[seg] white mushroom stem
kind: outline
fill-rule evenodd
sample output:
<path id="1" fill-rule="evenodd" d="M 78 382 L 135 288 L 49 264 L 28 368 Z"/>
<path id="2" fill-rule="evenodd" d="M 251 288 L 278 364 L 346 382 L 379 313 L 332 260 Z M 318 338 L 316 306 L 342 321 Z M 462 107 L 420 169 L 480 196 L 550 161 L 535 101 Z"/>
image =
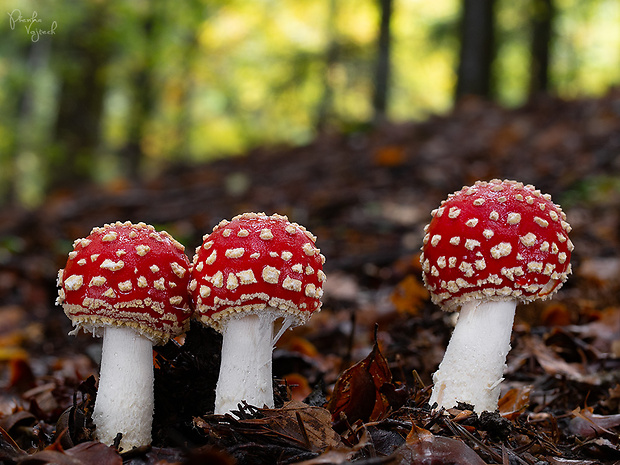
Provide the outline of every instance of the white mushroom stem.
<path id="1" fill-rule="evenodd" d="M 272 376 L 272 358 L 273 348 L 276 341 L 274 337 L 274 314 L 268 308 L 259 313 L 242 316 L 234 315 L 228 321 L 224 323 L 222 332 L 223 336 L 220 371 L 216 389 L 214 414 L 224 414 L 238 409 L 238 404 L 244 401 L 251 405 L 261 407 L 266 406 L 270 408 L 274 407 Z M 289 326 L 287 322 L 279 332 L 278 336 Z"/>
<path id="2" fill-rule="evenodd" d="M 154 401 L 153 384 L 153 343 L 129 327 L 110 326 L 104 328 L 99 384 L 93 415 L 97 439 L 107 445 L 112 445 L 118 433 L 123 433 L 119 449 L 126 450 L 150 444 Z"/>
<path id="3" fill-rule="evenodd" d="M 493 411 L 497 410 L 506 357 L 510 349 L 510 339 L 516 306 L 516 299 L 497 301 L 484 301 L 476 300 L 465 303 L 461 308 L 458 320 L 442 361 L 433 376 L 434 385 L 430 400 L 431 406 L 436 402 L 439 408 L 453 408 L 460 402 L 473 405 L 476 412 Z"/>

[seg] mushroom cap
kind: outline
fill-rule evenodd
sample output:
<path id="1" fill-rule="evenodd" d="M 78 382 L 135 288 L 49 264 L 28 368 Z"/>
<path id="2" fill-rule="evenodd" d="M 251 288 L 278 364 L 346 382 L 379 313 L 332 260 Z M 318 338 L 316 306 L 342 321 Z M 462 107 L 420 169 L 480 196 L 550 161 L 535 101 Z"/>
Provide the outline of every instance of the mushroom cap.
<path id="1" fill-rule="evenodd" d="M 456 310 L 464 302 L 474 299 L 489 300 L 516 299 L 522 301 L 545 299 L 558 290 L 571 272 L 570 259 L 573 246 L 568 236 L 571 229 L 560 206 L 553 203 L 549 195 L 543 194 L 532 186 L 515 181 L 494 179 L 488 182 L 481 181 L 452 194 L 432 214 L 431 223 L 427 225 L 421 257 L 424 281 L 434 303 L 449 311 Z"/>
<path id="2" fill-rule="evenodd" d="M 203 245 L 197 248 L 193 260 L 193 268 L 189 290 L 196 307 L 196 317 L 205 324 L 221 331 L 223 323 L 229 318 L 242 314 L 259 314 L 269 308 L 279 316 L 288 317 L 293 326 L 304 324 L 314 311 L 319 311 L 321 306 L 322 286 L 326 276 L 322 270 L 325 259 L 315 244 L 316 238 L 302 226 L 289 222 L 287 217 L 275 214 L 269 217 L 263 213 L 246 213 L 235 217 L 230 221 L 224 220 L 214 228 L 212 233 L 204 236 Z"/>
<path id="3" fill-rule="evenodd" d="M 187 289 L 190 273 L 190 263 L 184 251 L 184 247 L 165 231 L 157 232 L 154 227 L 143 223 L 118 222 L 94 228 L 88 237 L 74 241 L 74 250 L 70 252 L 65 268 L 60 270 L 58 275 L 59 295 L 57 300 L 78 331 L 81 328 L 96 335 L 101 335 L 101 328 L 110 325 L 131 327 L 157 344 L 162 344 L 188 329 L 191 312 Z"/>

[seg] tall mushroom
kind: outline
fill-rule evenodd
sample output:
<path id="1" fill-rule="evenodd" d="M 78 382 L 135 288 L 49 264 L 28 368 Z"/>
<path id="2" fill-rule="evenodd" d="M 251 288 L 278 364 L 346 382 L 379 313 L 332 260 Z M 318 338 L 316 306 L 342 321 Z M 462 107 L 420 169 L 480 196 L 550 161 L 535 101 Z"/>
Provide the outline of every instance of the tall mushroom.
<path id="1" fill-rule="evenodd" d="M 303 324 L 321 307 L 322 285 L 326 277 L 322 270 L 324 258 L 315 244 L 316 238 L 302 226 L 289 222 L 286 216 L 246 213 L 235 217 L 230 221 L 224 220 L 205 236 L 202 246 L 197 248 L 193 261 L 190 289 L 196 308 L 196 317 L 204 324 L 214 328 L 223 334 L 223 342 L 220 373 L 216 389 L 215 414 L 221 414 L 232 411 L 243 400 L 253 405 L 273 407 L 272 368 L 272 353 L 275 342 L 287 328 Z M 280 323 L 274 332 L 274 322 Z"/>
<path id="2" fill-rule="evenodd" d="M 93 416 L 97 438 L 109 446 L 121 432 L 120 450 L 125 450 L 150 444 L 153 409 L 153 369 L 152 344 L 162 344 L 187 330 L 191 313 L 187 289 L 190 272 L 190 265 L 183 246 L 164 231 L 158 232 L 150 225 L 117 222 L 93 229 L 88 237 L 76 240 L 65 267 L 59 271 L 58 282 L 60 288 L 57 303 L 61 304 L 75 328 L 70 334 L 75 334 L 81 329 L 103 338 L 99 385 Z"/>
<path id="3" fill-rule="evenodd" d="M 570 258 L 573 245 L 568 237 L 570 227 L 561 208 L 532 186 L 513 181 L 492 180 L 488 182 L 478 182 L 451 195 L 432 214 L 431 222 L 426 228 L 421 258 L 424 282 L 431 294 L 433 302 L 448 311 L 460 310 L 459 318 L 439 369 L 433 376 L 434 386 L 429 403 L 450 409 L 460 402 L 473 405 L 476 412 L 496 411 L 507 353 L 510 349 L 510 338 L 517 301 L 528 302 L 537 299 L 546 299 L 559 289 L 571 272 Z"/>

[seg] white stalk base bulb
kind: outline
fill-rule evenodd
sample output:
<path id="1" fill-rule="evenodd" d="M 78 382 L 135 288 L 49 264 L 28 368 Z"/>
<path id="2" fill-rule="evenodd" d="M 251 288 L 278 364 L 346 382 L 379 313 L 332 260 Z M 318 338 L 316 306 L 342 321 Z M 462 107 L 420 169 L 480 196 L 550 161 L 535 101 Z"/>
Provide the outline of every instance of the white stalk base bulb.
<path id="1" fill-rule="evenodd" d="M 96 438 L 106 445 L 112 445 L 117 435 L 121 432 L 120 450 L 125 451 L 150 444 L 154 401 L 153 386 L 153 343 L 130 328 L 121 326 L 109 326 L 104 328 L 102 355 L 98 390 L 93 415 L 93 420 L 96 426 Z"/>
<path id="2" fill-rule="evenodd" d="M 433 376 L 434 385 L 429 404 L 437 403 L 439 408 L 453 408 L 460 402 L 474 405 L 474 412 L 493 411 L 497 410 L 506 357 L 510 349 L 510 339 L 517 301 L 512 300 L 490 301 L 473 300 L 462 305 L 458 320 L 442 361 Z"/>

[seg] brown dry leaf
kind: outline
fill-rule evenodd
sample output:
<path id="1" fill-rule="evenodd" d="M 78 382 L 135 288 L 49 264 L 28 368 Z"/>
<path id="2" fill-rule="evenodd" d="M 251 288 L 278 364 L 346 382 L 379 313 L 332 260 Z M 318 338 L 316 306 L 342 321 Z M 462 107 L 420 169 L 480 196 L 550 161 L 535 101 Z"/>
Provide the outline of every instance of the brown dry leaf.
<path id="1" fill-rule="evenodd" d="M 587 279 L 593 283 L 597 283 L 599 288 L 605 285 L 610 279 L 614 279 L 620 274 L 620 259 L 616 257 L 585 257 L 576 271 L 577 274 Z"/>
<path id="2" fill-rule="evenodd" d="M 40 465 L 44 464 L 63 465 L 90 465 L 94 464 L 101 465 L 122 465 L 122 458 L 114 449 L 99 442 L 84 442 L 70 449 L 64 450 L 57 444 L 53 444 L 44 450 L 22 459 L 18 461 L 18 465 Z"/>
<path id="3" fill-rule="evenodd" d="M 348 449 L 342 450 L 331 450 L 327 451 L 315 458 L 298 463 L 297 465 L 333 465 L 340 464 L 349 463 L 353 456 L 355 452 Z"/>
<path id="4" fill-rule="evenodd" d="M 296 352 L 302 355 L 309 357 L 316 357 L 320 355 L 316 347 L 309 341 L 305 338 L 294 335 L 286 339 L 286 344 L 280 345 L 277 347 L 283 347 L 290 351 Z M 282 338 L 279 340 L 283 340 Z"/>
<path id="5" fill-rule="evenodd" d="M 620 411 L 620 384 L 617 384 L 608 389 L 609 397 L 605 400 L 601 402 L 601 405 L 608 409 L 610 411 Z"/>
<path id="6" fill-rule="evenodd" d="M 331 428 L 331 416 L 329 411 L 320 407 L 313 407 L 298 401 L 289 401 L 280 409 L 259 409 L 265 418 L 244 420 L 239 423 L 259 424 L 268 429 L 295 442 L 302 444 L 309 450 L 313 452 L 321 452 L 328 448 L 342 447 L 340 436 Z"/>
<path id="7" fill-rule="evenodd" d="M 381 353 L 377 342 L 375 342 L 373 349 L 366 358 L 346 370 L 339 378 L 336 383 L 331 397 L 326 407 L 331 413 L 334 421 L 338 421 L 343 413 L 351 424 L 358 420 L 366 421 L 379 419 L 388 409 L 389 403 L 381 391 L 383 385 L 391 382 L 392 376 L 386 360 Z"/>
<path id="8" fill-rule="evenodd" d="M 211 465 L 234 465 L 237 463 L 234 458 L 224 451 L 209 445 L 191 450 L 188 457 L 183 461 L 183 465 L 202 465 L 206 464 Z M 163 465 L 162 461 L 158 461 L 155 465 Z"/>
<path id="9" fill-rule="evenodd" d="M 413 275 L 407 275 L 396 287 L 390 297 L 391 302 L 399 312 L 417 315 L 424 302 L 429 299 L 429 293 L 422 283 Z"/>
<path id="10" fill-rule="evenodd" d="M 35 415 L 28 411 L 20 408 L 17 408 L 14 412 L 6 415 L 0 415 L 0 428 L 4 429 L 6 432 L 10 432 L 13 427 L 19 424 L 29 423 L 32 424 L 36 423 L 37 420 Z"/>
<path id="11" fill-rule="evenodd" d="M 406 153 L 404 147 L 400 146 L 390 145 L 392 146 L 384 146 L 379 148 L 375 151 L 373 156 L 375 164 L 379 166 L 388 167 L 396 167 L 402 165 L 406 160 Z"/>
<path id="12" fill-rule="evenodd" d="M 569 363 L 565 361 L 558 355 L 539 338 L 531 336 L 526 336 L 521 339 L 527 349 L 536 359 L 545 372 L 550 375 L 564 375 L 573 380 L 583 380 L 585 376 L 584 368 L 581 365 Z"/>
<path id="13" fill-rule="evenodd" d="M 499 399 L 498 404 L 499 411 L 501 416 L 510 420 L 514 420 L 526 409 L 529 404 L 532 388 L 531 384 L 523 387 L 510 389 L 506 394 Z"/>
<path id="14" fill-rule="evenodd" d="M 342 301 L 356 302 L 359 298 L 360 292 L 360 287 L 354 276 L 339 271 L 330 272 L 329 278 L 324 282 L 323 289 L 325 298 L 330 299 L 334 299 Z"/>
<path id="15" fill-rule="evenodd" d="M 577 408 L 572 413 L 574 417 L 569 424 L 569 430 L 576 435 L 589 438 L 598 436 L 605 433 L 613 435 L 616 434 L 608 429 L 620 426 L 620 414 L 608 415 L 593 414 L 593 408 L 589 407 L 584 409 Z"/>
<path id="16" fill-rule="evenodd" d="M 343 447 L 328 449 L 318 456 L 308 460 L 299 463 L 298 465 L 335 465 L 349 463 L 355 459 L 356 453 L 368 446 L 371 442 L 371 439 L 369 438 L 368 431 L 364 429 L 359 438 L 358 443 L 350 447 L 347 446 Z"/>
<path id="17" fill-rule="evenodd" d="M 6 432 L 4 428 L 0 427 L 0 462 L 9 461 L 14 461 L 23 456 L 27 453 L 21 449 L 15 442 L 11 436 Z"/>
<path id="18" fill-rule="evenodd" d="M 291 374 L 284 375 L 283 378 L 286 383 L 290 392 L 291 398 L 293 400 L 300 401 L 300 402 L 307 398 L 312 392 L 312 390 L 306 377 L 300 374 L 296 373 L 289 373 Z"/>
<path id="19" fill-rule="evenodd" d="M 582 338 L 586 338 L 591 340 L 591 345 L 603 352 L 613 352 L 613 344 L 620 341 L 620 308 L 612 307 L 606 309 L 599 313 L 596 320 L 584 325 L 572 326 L 567 329 L 578 335 Z"/>
<path id="20" fill-rule="evenodd" d="M 14 357 L 16 358 L 11 359 L 9 364 L 10 368 L 10 375 L 8 387 L 24 390 L 32 388 L 35 383 L 35 376 L 26 358 L 22 358 L 19 356 Z"/>
<path id="21" fill-rule="evenodd" d="M 553 302 L 547 305 L 546 305 L 541 315 L 541 325 L 549 327 L 566 326 L 571 324 L 572 320 L 571 314 L 565 304 L 558 302 Z"/>
<path id="22" fill-rule="evenodd" d="M 27 326 L 29 315 L 24 309 L 18 306 L 13 305 L 0 307 L 0 361 L 7 361 L 20 360 L 24 361 L 28 359 L 28 353 L 24 347 L 26 337 L 24 328 Z"/>
<path id="23" fill-rule="evenodd" d="M 331 415 L 326 409 L 319 407 L 312 407 L 298 401 L 290 401 L 281 408 L 271 409 L 260 409 L 243 404 L 238 413 L 243 419 L 238 420 L 229 415 L 209 415 L 204 418 L 194 417 L 194 425 L 211 439 L 211 444 L 224 449 L 241 463 L 270 465 L 274 463 L 290 463 L 311 457 L 327 449 L 344 447 L 340 437 L 332 428 Z"/>
<path id="24" fill-rule="evenodd" d="M 590 456 L 606 460 L 601 463 L 617 465 L 620 458 L 620 446 L 617 441 L 617 437 L 612 440 L 600 437 L 586 441 L 578 446 L 578 449 L 586 453 Z M 614 462 L 610 462 L 610 460 L 615 460 Z"/>
<path id="25" fill-rule="evenodd" d="M 407 437 L 406 444 L 400 447 L 393 455 L 395 458 L 394 464 L 409 465 L 444 464 L 457 463 L 460 465 L 485 465 L 485 462 L 477 455 L 475 451 L 461 441 L 456 439 L 434 435 L 429 431 L 413 425 L 411 431 Z"/>

